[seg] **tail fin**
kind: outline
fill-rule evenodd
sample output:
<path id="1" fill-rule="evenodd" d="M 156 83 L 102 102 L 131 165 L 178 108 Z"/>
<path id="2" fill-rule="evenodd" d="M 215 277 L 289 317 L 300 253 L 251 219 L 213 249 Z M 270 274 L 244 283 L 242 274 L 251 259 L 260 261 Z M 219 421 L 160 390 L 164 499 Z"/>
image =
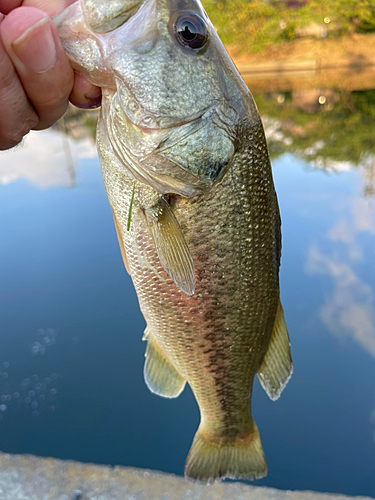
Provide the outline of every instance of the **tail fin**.
<path id="1" fill-rule="evenodd" d="M 220 478 L 243 479 L 255 479 L 263 477 L 267 474 L 267 467 L 259 434 L 256 424 L 253 422 L 253 429 L 248 435 L 229 440 L 230 439 L 209 435 L 199 426 L 185 464 L 185 477 L 194 481 L 201 483 L 209 484 Z"/>

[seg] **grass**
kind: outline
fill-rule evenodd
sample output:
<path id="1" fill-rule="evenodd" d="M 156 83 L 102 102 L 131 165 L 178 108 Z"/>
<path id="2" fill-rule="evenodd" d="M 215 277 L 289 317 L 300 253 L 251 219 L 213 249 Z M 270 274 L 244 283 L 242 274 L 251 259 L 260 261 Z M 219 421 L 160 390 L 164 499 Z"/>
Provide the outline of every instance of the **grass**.
<path id="1" fill-rule="evenodd" d="M 313 22 L 326 27 L 328 37 L 344 36 L 351 33 L 362 33 L 375 32 L 375 0 L 311 0 L 297 8 L 288 7 L 284 0 L 267 1 L 263 0 L 202 0 L 205 8 L 224 44 L 241 47 L 241 53 L 249 53 L 260 52 L 268 45 L 273 45 L 297 38 L 299 29 Z"/>

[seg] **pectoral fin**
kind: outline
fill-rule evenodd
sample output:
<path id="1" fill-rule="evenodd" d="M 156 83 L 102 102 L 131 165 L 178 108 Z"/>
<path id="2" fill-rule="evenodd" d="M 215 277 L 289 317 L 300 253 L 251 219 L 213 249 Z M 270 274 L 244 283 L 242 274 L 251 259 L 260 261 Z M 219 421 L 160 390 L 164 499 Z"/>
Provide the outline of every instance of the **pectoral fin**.
<path id="1" fill-rule="evenodd" d="M 293 367 L 290 350 L 290 343 L 281 303 L 279 303 L 271 339 L 266 354 L 260 367 L 257 374 L 261 385 L 271 400 L 275 400 L 279 398 L 283 390 L 290 378 L 293 372 Z"/>
<path id="2" fill-rule="evenodd" d="M 115 215 L 112 211 L 113 215 L 114 223 L 117 236 L 119 244 L 119 246 L 124 265 L 129 275 L 131 273 L 130 272 L 128 263 L 125 249 L 120 229 Z"/>
<path id="3" fill-rule="evenodd" d="M 181 228 L 168 202 L 164 197 L 160 197 L 156 205 L 145 210 L 145 214 L 148 225 L 153 238 L 157 254 L 164 269 L 182 291 L 188 295 L 194 295 L 195 281 L 193 263 L 192 258 Z"/>
<path id="4" fill-rule="evenodd" d="M 185 381 L 166 358 L 150 335 L 148 335 L 147 346 L 145 354 L 144 377 L 147 385 L 151 392 L 167 398 L 173 398 L 178 397 L 183 390 L 185 385 Z"/>

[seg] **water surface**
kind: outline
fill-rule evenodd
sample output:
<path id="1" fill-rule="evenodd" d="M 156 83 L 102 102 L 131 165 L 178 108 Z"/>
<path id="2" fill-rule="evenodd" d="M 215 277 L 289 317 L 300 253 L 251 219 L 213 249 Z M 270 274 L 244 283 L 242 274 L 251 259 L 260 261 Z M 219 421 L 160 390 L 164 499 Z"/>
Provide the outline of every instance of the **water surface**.
<path id="1" fill-rule="evenodd" d="M 0 210 L 1 216 L 0 279 L 0 449 L 5 452 L 33 454 L 98 463 L 143 467 L 180 474 L 199 420 L 198 408 L 188 387 L 177 400 L 165 400 L 148 392 L 142 376 L 145 345 L 141 339 L 145 325 L 131 281 L 124 270 L 93 144 L 88 137 L 70 142 L 74 169 L 65 154 L 61 136 L 55 131 L 33 134 L 23 148 L 0 155 Z M 375 171 L 371 123 L 362 124 L 366 138 L 355 143 L 362 150 L 355 156 L 335 156 L 335 151 L 345 149 L 348 139 L 341 139 L 342 149 L 327 129 L 326 138 L 312 133 L 314 119 L 333 120 L 336 112 L 337 130 L 346 130 L 352 115 L 343 116 L 341 92 L 331 109 L 318 109 L 298 108 L 296 96 L 285 92 L 257 96 L 268 133 L 283 224 L 283 248 L 281 274 L 281 295 L 291 339 L 295 371 L 279 402 L 270 402 L 256 380 L 252 410 L 258 424 L 269 468 L 268 477 L 255 483 L 285 489 L 303 489 L 375 496 L 375 322 L 374 296 L 375 284 L 375 202 L 372 189 Z M 370 117 L 375 110 L 367 94 Z M 328 138 L 335 148 L 327 149 Z"/>

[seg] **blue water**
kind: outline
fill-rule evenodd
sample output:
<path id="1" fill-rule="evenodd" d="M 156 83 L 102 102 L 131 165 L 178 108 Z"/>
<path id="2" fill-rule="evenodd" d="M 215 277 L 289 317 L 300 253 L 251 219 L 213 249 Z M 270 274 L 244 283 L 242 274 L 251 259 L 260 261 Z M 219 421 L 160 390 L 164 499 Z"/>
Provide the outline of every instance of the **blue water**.
<path id="1" fill-rule="evenodd" d="M 182 474 L 184 461 L 199 420 L 198 408 L 188 387 L 177 400 L 166 400 L 149 393 L 142 376 L 145 345 L 141 339 L 145 324 L 130 279 L 124 270 L 97 159 L 82 159 L 76 173 L 77 185 L 72 189 L 60 184 L 42 188 L 22 178 L 0 186 L 0 449 L 5 452 L 25 453 L 98 463 L 142 467 Z M 279 402 L 270 402 L 256 381 L 253 399 L 253 412 L 261 434 L 269 469 L 268 477 L 255 483 L 286 489 L 303 489 L 375 496 L 375 322 L 374 296 L 375 200 L 365 198 L 363 172 L 356 169 L 328 175 L 322 171 L 309 169 L 305 161 L 285 153 L 274 161 L 274 175 L 283 221 L 283 249 L 281 273 L 281 295 L 292 344 L 295 372 Z"/>

